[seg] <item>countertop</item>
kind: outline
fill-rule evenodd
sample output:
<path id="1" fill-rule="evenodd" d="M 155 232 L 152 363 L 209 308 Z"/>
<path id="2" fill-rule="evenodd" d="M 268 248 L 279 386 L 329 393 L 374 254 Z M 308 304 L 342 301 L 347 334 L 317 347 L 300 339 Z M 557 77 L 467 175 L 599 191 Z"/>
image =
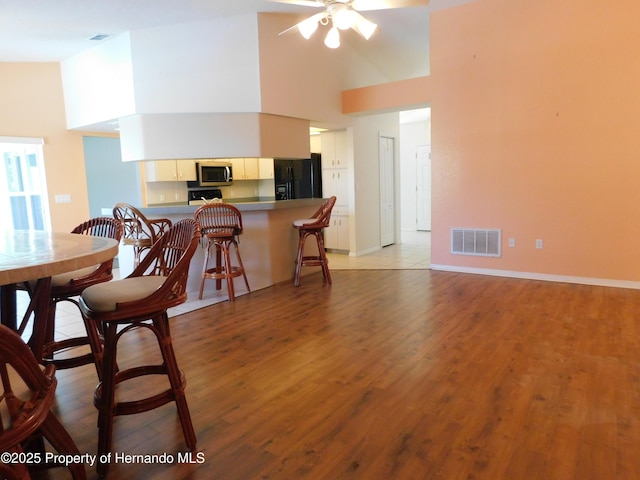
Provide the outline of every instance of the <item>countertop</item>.
<path id="1" fill-rule="evenodd" d="M 323 198 L 304 198 L 306 199 L 284 200 L 277 200 L 272 199 L 268 200 L 228 199 L 224 201 L 227 203 L 231 203 L 242 212 L 261 211 L 277 210 L 294 208 L 319 206 L 323 202 Z M 177 215 L 185 214 L 192 215 L 200 205 L 174 204 L 159 204 L 141 208 L 140 209 L 145 216 Z"/>
<path id="2" fill-rule="evenodd" d="M 299 237 L 299 233 L 292 225 L 296 219 L 307 218 L 317 210 L 324 200 L 320 198 L 290 200 L 258 199 L 251 201 L 237 199 L 233 204 L 242 212 L 243 222 L 243 232 L 241 238 L 242 259 L 252 292 L 285 281 L 293 281 Z M 174 222 L 184 218 L 193 218 L 198 205 L 162 204 L 139 209 L 150 218 L 166 218 Z M 204 258 L 204 248 L 198 248 L 190 264 L 187 288 L 191 300 L 197 301 L 201 281 Z M 133 269 L 133 249 L 122 247 L 119 252 L 120 272 L 122 276 L 128 275 Z M 205 301 L 225 293 L 215 290 L 215 282 L 207 282 Z M 314 242 L 308 242 L 309 254 L 317 254 Z M 242 281 L 236 285 L 240 292 L 245 291 Z M 303 269 L 303 274 L 315 272 L 313 268 Z"/>

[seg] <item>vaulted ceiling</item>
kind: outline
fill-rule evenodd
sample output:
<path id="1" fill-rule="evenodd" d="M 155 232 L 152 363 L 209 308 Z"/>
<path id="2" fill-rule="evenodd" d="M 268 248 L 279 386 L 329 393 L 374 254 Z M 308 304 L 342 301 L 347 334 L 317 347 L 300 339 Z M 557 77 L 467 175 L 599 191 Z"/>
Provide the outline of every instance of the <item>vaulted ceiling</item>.
<path id="1" fill-rule="evenodd" d="M 63 60 L 95 45 L 97 41 L 89 39 L 97 34 L 117 35 L 127 31 L 173 24 L 184 23 L 257 12 L 269 12 L 295 14 L 301 18 L 317 12 L 307 7 L 291 5 L 264 0 L 49 0 L 0 0 L 0 62 L 55 62 Z M 367 42 L 356 34 L 345 36 L 343 40 L 391 78 L 409 78 L 428 74 L 429 30 L 429 13 L 437 9 L 452 7 L 473 0 L 431 0 L 430 6 L 372 11 L 366 12 L 366 17 L 379 24 L 379 31 Z"/>

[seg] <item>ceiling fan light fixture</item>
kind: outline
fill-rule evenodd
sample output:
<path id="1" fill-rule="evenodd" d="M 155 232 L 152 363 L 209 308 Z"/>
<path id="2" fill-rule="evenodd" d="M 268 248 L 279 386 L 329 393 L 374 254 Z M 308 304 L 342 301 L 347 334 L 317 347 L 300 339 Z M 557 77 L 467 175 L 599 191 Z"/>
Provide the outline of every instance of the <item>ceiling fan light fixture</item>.
<path id="1" fill-rule="evenodd" d="M 327 47 L 334 49 L 340 47 L 340 38 L 338 29 L 334 25 L 328 32 L 324 42 Z"/>
<path id="2" fill-rule="evenodd" d="M 298 29 L 301 34 L 305 39 L 309 39 L 316 30 L 317 31 L 319 18 L 318 15 L 313 15 L 315 16 L 310 17 L 303 21 L 298 24 Z"/>
<path id="3" fill-rule="evenodd" d="M 340 46 L 339 30 L 353 29 L 360 35 L 368 41 L 377 28 L 376 24 L 368 20 L 351 6 L 355 4 L 355 0 L 274 0 L 277 1 L 315 1 L 326 5 L 325 11 L 318 13 L 307 18 L 286 30 L 280 33 L 280 35 L 284 34 L 290 30 L 297 28 L 300 33 L 305 39 L 309 39 L 313 35 L 320 25 L 325 26 L 331 22 L 331 27 L 325 38 L 324 42 L 327 47 L 334 49 Z"/>
<path id="4" fill-rule="evenodd" d="M 331 13 L 333 25 L 337 28 L 341 30 L 346 30 L 353 27 L 357 18 L 358 13 L 353 10 L 348 6 L 344 4 L 335 5 Z"/>
<path id="5" fill-rule="evenodd" d="M 357 19 L 352 28 L 367 40 L 369 40 L 377 28 L 377 24 L 374 23 L 368 20 L 361 15 L 357 14 L 359 18 Z"/>

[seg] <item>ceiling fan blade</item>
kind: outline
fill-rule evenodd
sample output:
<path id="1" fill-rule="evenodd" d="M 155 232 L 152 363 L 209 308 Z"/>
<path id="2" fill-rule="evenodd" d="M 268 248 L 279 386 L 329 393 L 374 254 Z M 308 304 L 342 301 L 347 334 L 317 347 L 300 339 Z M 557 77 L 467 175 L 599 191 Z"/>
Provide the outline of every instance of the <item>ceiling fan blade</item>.
<path id="1" fill-rule="evenodd" d="M 290 4 L 295 5 L 310 7 L 316 8 L 325 6 L 324 2 L 320 1 L 312 0 L 269 0 L 278 3 Z"/>
<path id="2" fill-rule="evenodd" d="M 291 31 L 297 28 L 299 24 L 296 24 L 280 32 L 279 35 L 283 35 L 286 34 Z"/>
<path id="3" fill-rule="evenodd" d="M 303 36 L 308 39 L 315 31 L 318 25 L 318 23 L 323 21 L 323 19 L 327 17 L 327 12 L 321 12 L 313 15 L 301 21 L 294 25 L 279 33 L 280 36 L 294 29 L 298 29 Z"/>
<path id="4" fill-rule="evenodd" d="M 414 7 L 426 6 L 429 4 L 429 0 L 353 0 L 351 5 L 355 10 L 359 11 L 378 10 L 399 8 Z"/>

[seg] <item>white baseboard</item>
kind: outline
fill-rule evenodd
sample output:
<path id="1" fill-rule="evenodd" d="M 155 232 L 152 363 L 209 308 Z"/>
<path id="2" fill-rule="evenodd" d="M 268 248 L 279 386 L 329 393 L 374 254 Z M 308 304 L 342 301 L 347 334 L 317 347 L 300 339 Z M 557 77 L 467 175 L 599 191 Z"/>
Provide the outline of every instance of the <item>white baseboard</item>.
<path id="1" fill-rule="evenodd" d="M 495 276 L 556 282 L 621 288 L 636 289 L 640 289 L 640 282 L 620 280 L 572 276 L 556 275 L 538 273 L 476 268 L 447 265 L 431 264 L 430 268 L 434 270 Z"/>

